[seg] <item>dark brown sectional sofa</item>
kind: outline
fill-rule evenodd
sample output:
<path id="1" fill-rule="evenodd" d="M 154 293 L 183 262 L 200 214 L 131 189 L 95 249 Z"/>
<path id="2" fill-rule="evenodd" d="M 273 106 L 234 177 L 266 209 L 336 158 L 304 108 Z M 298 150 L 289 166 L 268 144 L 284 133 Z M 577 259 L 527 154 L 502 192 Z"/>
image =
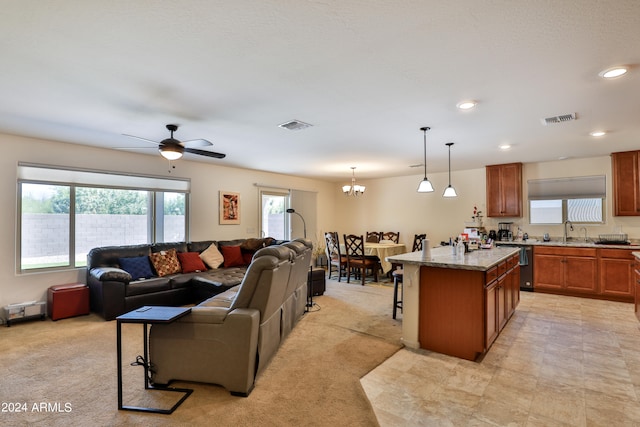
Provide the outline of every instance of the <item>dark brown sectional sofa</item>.
<path id="1" fill-rule="evenodd" d="M 222 241 L 214 241 L 182 242 L 101 247 L 92 249 L 87 256 L 87 283 L 90 289 L 90 302 L 91 310 L 97 313 L 106 320 L 112 320 L 120 315 L 145 305 L 161 305 L 176 306 L 188 304 L 196 304 L 240 284 L 245 275 L 252 254 L 260 248 L 283 243 L 270 238 L 262 239 L 241 239 Z M 196 272 L 171 274 L 161 277 L 154 276 L 143 280 L 134 280 L 131 275 L 121 268 L 118 259 L 149 256 L 154 253 L 175 249 L 177 253 L 192 252 L 201 253 L 214 243 L 219 249 L 223 246 L 239 246 L 246 261 L 245 265 L 239 265 L 226 268 L 222 265 L 218 268 Z"/>

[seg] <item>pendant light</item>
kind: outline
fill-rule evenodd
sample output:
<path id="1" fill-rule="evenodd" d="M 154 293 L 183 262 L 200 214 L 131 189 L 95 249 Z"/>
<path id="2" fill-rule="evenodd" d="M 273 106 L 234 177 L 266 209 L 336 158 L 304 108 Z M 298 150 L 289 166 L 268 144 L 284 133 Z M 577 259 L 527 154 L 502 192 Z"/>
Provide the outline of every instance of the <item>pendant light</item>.
<path id="1" fill-rule="evenodd" d="M 355 171 L 356 167 L 351 167 L 352 171 L 352 176 L 351 185 L 344 185 L 342 188 L 344 194 L 348 196 L 358 196 L 364 194 L 366 187 L 363 185 L 356 184 L 355 177 Z"/>
<path id="2" fill-rule="evenodd" d="M 457 197 L 457 194 L 454 188 L 452 187 L 451 182 L 451 146 L 455 144 L 452 142 L 451 142 L 444 144 L 448 146 L 449 150 L 449 183 L 443 194 L 443 197 Z"/>
<path id="3" fill-rule="evenodd" d="M 416 192 L 423 193 L 433 192 L 434 190 L 433 186 L 427 177 L 427 173 L 426 150 L 426 133 L 431 127 L 423 127 L 419 129 L 424 132 L 424 137 L 424 179 L 420 183 Z"/>

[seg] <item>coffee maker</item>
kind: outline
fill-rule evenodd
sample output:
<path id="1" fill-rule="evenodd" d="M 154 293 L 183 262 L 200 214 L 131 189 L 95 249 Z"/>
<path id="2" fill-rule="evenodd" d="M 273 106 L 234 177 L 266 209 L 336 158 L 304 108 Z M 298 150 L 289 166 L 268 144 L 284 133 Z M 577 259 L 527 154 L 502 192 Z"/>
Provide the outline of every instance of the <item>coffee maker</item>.
<path id="1" fill-rule="evenodd" d="M 508 241 L 510 236 L 512 236 L 511 231 L 511 227 L 512 223 L 510 222 L 502 222 L 498 224 L 499 226 L 497 237 L 498 242 L 499 241 Z"/>

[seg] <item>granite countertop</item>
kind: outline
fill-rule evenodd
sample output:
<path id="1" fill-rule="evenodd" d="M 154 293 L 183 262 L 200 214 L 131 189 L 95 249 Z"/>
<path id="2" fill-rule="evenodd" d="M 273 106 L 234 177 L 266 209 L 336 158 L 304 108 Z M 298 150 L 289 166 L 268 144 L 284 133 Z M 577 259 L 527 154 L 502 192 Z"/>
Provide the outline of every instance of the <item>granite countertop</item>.
<path id="1" fill-rule="evenodd" d="M 627 245 L 611 244 L 600 244 L 590 240 L 585 241 L 583 240 L 570 240 L 566 242 L 562 242 L 562 240 L 553 240 L 546 242 L 534 239 L 529 239 L 525 241 L 497 241 L 493 243 L 497 246 L 505 245 L 534 246 L 550 246 L 573 247 L 598 248 L 629 249 L 640 249 L 640 242 L 630 242 L 632 243 Z"/>
<path id="2" fill-rule="evenodd" d="M 466 253 L 463 258 L 459 258 L 451 254 L 451 248 L 448 246 L 442 246 L 431 249 L 431 256 L 428 260 L 422 257 L 422 252 L 415 252 L 402 254 L 391 256 L 386 258 L 387 261 L 401 263 L 444 268 L 470 270 L 486 271 L 501 262 L 513 255 L 519 253 L 520 249 L 512 247 L 495 247 L 491 249 L 482 249 L 473 251 Z"/>

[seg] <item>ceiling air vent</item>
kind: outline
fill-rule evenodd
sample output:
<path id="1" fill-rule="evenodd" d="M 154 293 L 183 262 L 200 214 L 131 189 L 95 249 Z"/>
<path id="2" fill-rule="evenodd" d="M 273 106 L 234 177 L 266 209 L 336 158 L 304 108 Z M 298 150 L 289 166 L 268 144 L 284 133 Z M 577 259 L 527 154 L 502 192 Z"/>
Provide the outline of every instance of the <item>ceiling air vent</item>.
<path id="1" fill-rule="evenodd" d="M 568 114 L 550 117 L 542 119 L 541 120 L 543 125 L 547 125 L 551 124 L 567 122 L 572 121 L 577 119 L 577 113 L 570 113 L 572 114 Z"/>
<path id="2" fill-rule="evenodd" d="M 280 123 L 279 127 L 294 131 L 295 130 L 301 130 L 313 126 L 313 125 L 295 119 L 281 124 Z"/>

